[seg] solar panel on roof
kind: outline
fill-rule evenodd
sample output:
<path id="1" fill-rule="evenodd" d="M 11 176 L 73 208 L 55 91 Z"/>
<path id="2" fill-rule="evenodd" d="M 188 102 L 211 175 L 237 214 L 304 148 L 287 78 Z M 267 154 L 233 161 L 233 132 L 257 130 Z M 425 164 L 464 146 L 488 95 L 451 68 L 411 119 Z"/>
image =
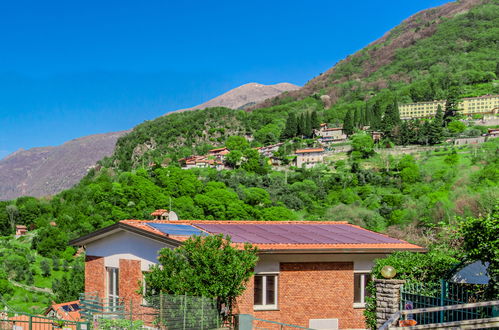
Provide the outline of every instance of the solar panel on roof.
<path id="1" fill-rule="evenodd" d="M 246 242 L 250 243 L 269 244 L 369 244 L 392 243 L 402 243 L 402 241 L 352 226 L 344 224 L 212 224 L 196 223 L 196 226 L 204 230 L 213 234 L 227 234 L 231 236 L 233 242 L 240 243 Z"/>
<path id="2" fill-rule="evenodd" d="M 70 305 L 64 305 L 62 306 L 61 306 L 64 311 L 66 312 L 70 312 L 71 310 Z"/>
<path id="3" fill-rule="evenodd" d="M 71 306 L 74 311 L 78 311 L 80 309 L 78 304 L 71 304 Z"/>
<path id="4" fill-rule="evenodd" d="M 197 228 L 190 225 L 178 224 L 169 224 L 149 222 L 146 224 L 151 227 L 160 231 L 165 234 L 177 236 L 189 236 L 196 235 L 205 236 L 206 233 Z"/>

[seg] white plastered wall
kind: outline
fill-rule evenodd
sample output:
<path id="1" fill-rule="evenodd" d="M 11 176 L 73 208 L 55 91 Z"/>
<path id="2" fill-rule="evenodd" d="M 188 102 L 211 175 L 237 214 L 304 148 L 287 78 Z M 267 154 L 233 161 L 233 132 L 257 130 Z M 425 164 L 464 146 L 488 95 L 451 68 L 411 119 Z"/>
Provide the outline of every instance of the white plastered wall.
<path id="1" fill-rule="evenodd" d="M 151 265 L 157 264 L 157 258 L 159 250 L 166 247 L 174 248 L 172 246 L 129 232 L 122 231 L 105 237 L 101 239 L 88 244 L 86 247 L 86 254 L 92 256 L 97 256 L 104 257 L 104 263 L 106 267 L 119 267 L 119 259 L 124 259 L 141 260 L 141 271 L 148 271 Z"/>
<path id="2" fill-rule="evenodd" d="M 370 272 L 374 264 L 374 259 L 386 257 L 386 254 L 287 254 L 285 255 L 276 254 L 272 255 L 261 255 L 258 263 L 255 269 L 255 273 L 279 273 L 279 264 L 285 262 L 354 262 L 354 272 Z"/>

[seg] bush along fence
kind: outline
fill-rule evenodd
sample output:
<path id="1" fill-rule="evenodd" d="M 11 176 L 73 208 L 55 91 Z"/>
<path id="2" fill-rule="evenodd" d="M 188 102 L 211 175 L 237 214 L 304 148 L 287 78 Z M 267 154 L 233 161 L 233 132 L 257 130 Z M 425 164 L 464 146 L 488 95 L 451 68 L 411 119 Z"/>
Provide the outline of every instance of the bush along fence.
<path id="1" fill-rule="evenodd" d="M 94 328 L 103 329 L 135 329 L 150 328 L 174 330 L 179 329 L 184 330 L 213 329 L 229 325 L 220 314 L 217 307 L 216 299 L 211 298 L 182 295 L 174 295 L 162 294 L 154 296 L 137 299 L 121 300 L 110 303 L 107 299 L 100 299 L 97 295 L 86 294 L 80 297 L 82 312 L 86 319 L 92 322 Z M 233 318 L 227 318 L 230 322 Z"/>
<path id="2" fill-rule="evenodd" d="M 368 321 L 371 328 L 378 328 L 382 325 L 395 313 L 399 311 L 464 304 L 482 302 L 486 301 L 485 290 L 486 286 L 482 285 L 473 285 L 461 283 L 455 283 L 442 280 L 437 283 L 433 283 L 407 282 L 403 280 L 383 279 L 375 279 L 373 282 L 375 287 L 373 291 L 375 295 L 375 300 L 374 313 L 368 316 Z M 451 310 L 420 314 L 414 315 L 414 320 L 420 325 L 436 323 L 470 320 L 486 317 L 493 317 L 498 311 L 490 309 L 455 309 Z M 481 315 L 484 313 L 493 313 L 490 315 Z"/>

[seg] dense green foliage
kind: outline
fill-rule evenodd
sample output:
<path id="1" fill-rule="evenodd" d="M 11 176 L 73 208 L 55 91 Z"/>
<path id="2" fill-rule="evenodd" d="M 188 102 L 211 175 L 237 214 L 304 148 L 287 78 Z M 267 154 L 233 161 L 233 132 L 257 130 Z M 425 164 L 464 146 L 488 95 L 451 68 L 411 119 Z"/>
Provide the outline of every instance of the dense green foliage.
<path id="1" fill-rule="evenodd" d="M 232 246 L 230 238 L 217 235 L 204 237 L 198 236 L 193 236 L 176 249 L 163 248 L 159 253 L 159 264 L 152 267 L 146 275 L 147 290 L 146 294 L 153 295 L 163 292 L 168 294 L 185 295 L 217 298 L 219 308 L 224 306 L 230 309 L 235 298 L 243 293 L 247 282 L 253 274 L 253 270 L 258 260 L 257 249 L 248 244 L 244 244 L 244 249 L 238 249 Z"/>
<path id="2" fill-rule="evenodd" d="M 474 261 L 478 260 L 489 263 L 488 272 L 490 280 L 488 288 L 488 295 L 490 299 L 495 300 L 499 299 L 499 206 L 494 211 L 486 217 L 478 218 L 468 218 L 462 221 L 459 228 L 459 236 L 462 237 L 462 252 L 467 259 Z"/>
<path id="3" fill-rule="evenodd" d="M 0 257 L 2 261 L 0 267 L 0 308 L 4 307 L 2 302 L 8 302 L 9 306 L 15 310 L 34 313 L 41 313 L 52 301 L 61 302 L 74 300 L 82 290 L 84 273 L 82 258 L 74 259 L 71 254 L 58 253 L 59 258 L 46 258 L 31 249 L 31 235 L 15 239 L 4 237 L 0 238 Z"/>

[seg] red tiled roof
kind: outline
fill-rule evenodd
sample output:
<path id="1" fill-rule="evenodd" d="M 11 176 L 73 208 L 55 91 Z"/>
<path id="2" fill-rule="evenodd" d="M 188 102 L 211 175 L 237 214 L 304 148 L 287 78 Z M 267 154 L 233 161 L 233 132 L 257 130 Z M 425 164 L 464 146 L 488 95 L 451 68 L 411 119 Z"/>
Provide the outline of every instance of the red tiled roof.
<path id="1" fill-rule="evenodd" d="M 218 148 L 209 150 L 208 152 L 211 153 L 219 153 L 226 150 L 228 151 L 229 150 L 225 147 L 221 148 Z"/>
<path id="2" fill-rule="evenodd" d="M 79 310 L 73 310 L 71 307 L 71 310 L 67 312 L 63 309 L 64 306 L 71 305 L 78 305 L 80 304 L 79 300 L 74 300 L 76 301 L 64 302 L 66 303 L 52 304 L 51 307 L 46 311 L 45 315 L 47 315 L 50 310 L 54 310 L 58 314 L 61 319 L 69 321 L 80 321 L 81 319 Z"/>
<path id="3" fill-rule="evenodd" d="M 295 154 L 296 153 L 309 153 L 318 152 L 322 152 L 325 150 L 322 148 L 313 148 L 309 149 L 302 149 L 296 150 Z"/>
<path id="4" fill-rule="evenodd" d="M 159 216 L 163 215 L 163 214 L 168 212 L 168 210 L 164 209 L 158 209 L 151 213 L 152 216 Z"/>
<path id="5" fill-rule="evenodd" d="M 297 243 L 293 244 L 275 243 L 251 243 L 256 246 L 261 250 L 340 250 L 346 249 L 365 250 L 391 249 L 394 250 L 425 250 L 421 247 L 401 240 L 396 240 L 399 242 L 383 243 L 349 243 L 327 244 L 309 244 Z M 386 235 L 370 231 L 361 227 L 349 224 L 344 221 L 229 221 L 217 220 L 219 221 L 207 220 L 179 220 L 177 221 L 155 221 L 155 223 L 191 225 L 202 230 L 205 225 L 232 225 L 251 224 L 266 225 L 270 226 L 275 225 L 291 224 L 322 225 L 344 225 L 357 229 L 379 236 L 381 239 L 390 237 Z M 174 236 L 166 234 L 148 225 L 149 220 L 122 220 L 121 223 L 135 227 L 160 236 L 167 237 L 182 242 L 188 239 L 188 236 Z M 241 248 L 245 245 L 242 243 L 234 243 L 235 247 Z"/>

